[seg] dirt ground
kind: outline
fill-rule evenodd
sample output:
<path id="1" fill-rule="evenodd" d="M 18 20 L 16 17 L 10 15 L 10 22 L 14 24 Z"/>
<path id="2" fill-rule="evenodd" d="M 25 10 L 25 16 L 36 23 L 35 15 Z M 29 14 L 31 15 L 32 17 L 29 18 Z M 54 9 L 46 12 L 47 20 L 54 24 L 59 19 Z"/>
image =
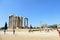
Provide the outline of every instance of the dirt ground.
<path id="1" fill-rule="evenodd" d="M 60 40 L 60 37 L 58 36 L 58 32 L 16 32 L 14 35 L 11 31 L 11 33 L 6 32 L 8 33 L 4 34 L 2 33 L 4 32 L 0 32 L 0 40 Z"/>

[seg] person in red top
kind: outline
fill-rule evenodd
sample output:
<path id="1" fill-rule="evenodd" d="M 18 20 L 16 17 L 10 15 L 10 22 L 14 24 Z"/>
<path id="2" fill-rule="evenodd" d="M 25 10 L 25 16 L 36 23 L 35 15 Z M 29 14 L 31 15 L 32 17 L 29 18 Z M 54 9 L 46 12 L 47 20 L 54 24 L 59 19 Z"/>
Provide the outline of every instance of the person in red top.
<path id="1" fill-rule="evenodd" d="M 57 28 L 57 30 L 59 34 L 60 37 L 60 28 Z"/>

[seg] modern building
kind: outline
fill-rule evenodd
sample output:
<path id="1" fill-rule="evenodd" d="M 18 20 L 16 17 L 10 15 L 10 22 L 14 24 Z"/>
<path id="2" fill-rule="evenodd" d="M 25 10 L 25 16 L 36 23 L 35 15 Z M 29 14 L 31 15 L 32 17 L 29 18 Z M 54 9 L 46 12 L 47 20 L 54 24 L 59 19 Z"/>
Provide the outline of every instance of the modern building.
<path id="1" fill-rule="evenodd" d="M 28 18 L 25 17 L 24 20 L 24 27 L 27 28 L 28 28 Z"/>

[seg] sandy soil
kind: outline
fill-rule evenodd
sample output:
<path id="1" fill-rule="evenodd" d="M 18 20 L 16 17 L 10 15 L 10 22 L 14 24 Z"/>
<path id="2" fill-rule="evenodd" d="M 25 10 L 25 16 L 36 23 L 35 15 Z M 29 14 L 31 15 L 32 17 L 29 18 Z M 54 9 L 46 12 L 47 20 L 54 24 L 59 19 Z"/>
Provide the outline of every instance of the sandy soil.
<path id="1" fill-rule="evenodd" d="M 60 36 L 59 38 L 58 33 L 57 31 L 49 32 L 43 32 L 45 31 L 39 32 L 40 31 L 32 32 L 16 32 L 14 35 L 13 32 L 6 32 L 6 33 L 5 35 L 3 31 L 1 32 L 0 30 L 0 40 L 60 40 Z"/>

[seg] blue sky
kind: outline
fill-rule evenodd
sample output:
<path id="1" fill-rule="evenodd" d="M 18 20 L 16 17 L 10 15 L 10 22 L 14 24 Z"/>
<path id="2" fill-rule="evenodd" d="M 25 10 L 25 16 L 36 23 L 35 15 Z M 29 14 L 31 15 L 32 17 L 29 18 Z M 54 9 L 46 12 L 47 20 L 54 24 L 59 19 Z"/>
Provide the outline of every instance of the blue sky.
<path id="1" fill-rule="evenodd" d="M 4 26 L 4 24 L 7 20 L 8 23 L 8 16 L 13 13 L 15 14 L 13 15 L 16 15 L 24 17 L 28 17 L 29 21 L 28 19 L 29 25 L 32 24 L 34 26 L 38 26 L 40 24 L 40 20 L 42 23 L 47 23 L 48 25 L 55 24 L 60 24 L 60 0 L 0 0 L 0 27 Z"/>

